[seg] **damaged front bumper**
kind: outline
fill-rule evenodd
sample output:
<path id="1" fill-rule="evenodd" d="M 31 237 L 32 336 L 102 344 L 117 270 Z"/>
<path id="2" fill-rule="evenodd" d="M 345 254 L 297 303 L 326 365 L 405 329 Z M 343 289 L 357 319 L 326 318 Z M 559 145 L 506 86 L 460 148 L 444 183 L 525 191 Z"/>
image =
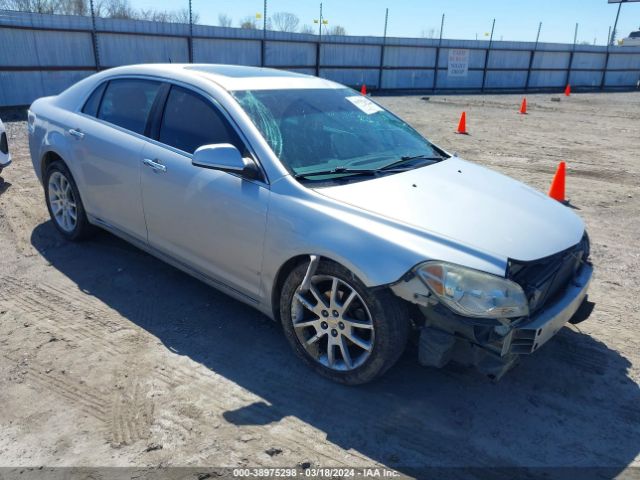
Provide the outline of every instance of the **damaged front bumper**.
<path id="1" fill-rule="evenodd" d="M 586 298 L 588 289 L 593 273 L 593 268 L 589 263 L 584 263 L 562 293 L 553 301 L 532 316 L 515 319 L 511 322 L 506 320 L 498 321 L 491 325 L 478 320 L 457 315 L 439 303 L 422 284 L 418 279 L 411 279 L 399 283 L 391 287 L 395 294 L 417 306 L 425 323 L 421 328 L 419 343 L 419 360 L 422 365 L 441 368 L 451 361 L 475 367 L 492 378 L 498 379 L 513 366 L 521 355 L 530 354 L 537 350 L 560 330 L 579 310 Z"/>
<path id="2" fill-rule="evenodd" d="M 559 331 L 576 313 L 586 298 L 588 289 L 593 273 L 593 267 L 588 264 L 584 264 L 579 272 L 567 287 L 563 295 L 555 302 L 545 308 L 526 323 L 510 331 L 503 344 L 503 354 L 528 354 L 535 351 Z"/>

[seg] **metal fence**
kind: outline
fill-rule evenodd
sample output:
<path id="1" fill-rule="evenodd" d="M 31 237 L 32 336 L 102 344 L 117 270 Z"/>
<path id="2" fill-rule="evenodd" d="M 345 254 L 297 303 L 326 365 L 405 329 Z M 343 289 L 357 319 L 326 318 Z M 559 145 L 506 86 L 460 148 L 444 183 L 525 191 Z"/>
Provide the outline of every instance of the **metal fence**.
<path id="1" fill-rule="evenodd" d="M 27 105 L 40 96 L 55 94 L 77 81 L 99 70 L 125 64 L 160 62 L 228 63 L 279 68 L 316 75 L 356 87 L 366 83 L 368 90 L 407 92 L 549 91 L 563 89 L 568 82 L 575 89 L 603 90 L 637 88 L 640 81 L 640 48 L 523 42 L 423 39 L 357 36 L 322 36 L 321 42 L 317 35 L 197 25 L 97 18 L 0 11 L 0 106 Z M 467 55 L 464 71 L 453 75 L 450 66 L 451 50 Z"/>

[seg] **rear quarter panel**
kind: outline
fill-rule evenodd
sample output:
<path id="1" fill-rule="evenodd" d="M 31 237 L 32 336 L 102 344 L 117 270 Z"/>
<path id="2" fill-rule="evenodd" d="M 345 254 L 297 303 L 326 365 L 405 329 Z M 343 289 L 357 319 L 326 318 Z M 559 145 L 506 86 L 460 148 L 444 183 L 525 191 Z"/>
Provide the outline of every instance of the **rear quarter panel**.
<path id="1" fill-rule="evenodd" d="M 70 154 L 68 146 L 68 135 L 66 131 L 68 112 L 55 105 L 55 97 L 45 97 L 35 101 L 30 107 L 28 128 L 29 138 L 29 147 L 34 170 L 41 183 L 43 182 L 43 160 L 48 153 L 52 152 L 64 159 L 73 174 L 75 173 L 73 166 L 70 161 Z"/>

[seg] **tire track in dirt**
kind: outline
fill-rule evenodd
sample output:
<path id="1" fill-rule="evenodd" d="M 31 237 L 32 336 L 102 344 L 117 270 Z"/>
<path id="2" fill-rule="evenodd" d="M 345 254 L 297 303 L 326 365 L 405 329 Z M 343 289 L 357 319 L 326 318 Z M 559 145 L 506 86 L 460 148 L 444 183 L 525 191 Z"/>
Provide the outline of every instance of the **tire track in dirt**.
<path id="1" fill-rule="evenodd" d="M 102 347 L 101 352 L 111 356 L 122 355 L 123 351 L 115 340 L 110 340 L 109 335 L 121 331 L 123 327 L 108 318 L 114 314 L 98 305 L 93 305 L 88 296 L 75 299 L 56 288 L 43 283 L 38 286 L 13 277 L 0 278 L 0 303 L 38 322 L 44 322 L 50 327 L 58 331 L 60 335 L 73 342 L 78 346 L 85 346 L 93 350 L 97 344 Z"/>
<path id="2" fill-rule="evenodd" d="M 4 195 L 1 197 L 2 201 L 3 215 L 6 220 L 6 229 L 15 242 L 15 247 L 19 254 L 26 256 L 35 256 L 37 253 L 31 244 L 32 224 L 34 220 L 43 222 L 46 218 L 46 209 L 43 208 L 44 203 L 41 189 L 33 188 L 21 188 L 14 184 L 10 189 L 10 195 Z"/>
<path id="3" fill-rule="evenodd" d="M 312 427 L 302 424 L 297 420 L 287 418 L 274 407 L 270 406 L 274 411 L 272 432 L 265 433 L 264 428 L 245 425 L 238 429 L 238 435 L 249 436 L 255 435 L 261 437 L 260 441 L 271 446 L 285 449 L 298 458 L 307 458 L 311 452 L 326 465 L 331 465 L 347 467 L 356 464 L 370 464 L 372 460 L 354 451 L 340 451 L 341 459 L 336 458 L 336 447 L 332 444 L 313 442 L 310 439 L 318 435 Z M 169 372 L 158 370 L 154 372 L 155 379 L 172 389 L 176 389 L 183 385 L 188 385 L 191 397 L 195 395 L 206 400 L 206 404 L 217 413 L 222 413 L 238 409 L 243 404 L 252 404 L 264 400 L 259 397 L 236 386 L 221 389 L 220 384 L 225 381 L 223 377 L 211 371 L 203 372 L 201 366 L 180 365 Z M 175 422 L 175 417 L 171 415 L 162 415 L 159 421 L 160 425 L 167 428 Z M 192 430 L 181 420 L 178 429 L 186 436 L 192 436 Z M 265 372 L 265 378 L 268 378 L 268 372 Z"/>
<path id="4" fill-rule="evenodd" d="M 243 426 L 242 431 L 245 435 L 258 434 L 262 437 L 262 441 L 287 450 L 302 459 L 311 452 L 321 460 L 321 464 L 336 466 L 371 465 L 372 460 L 359 452 L 352 450 L 343 450 L 338 446 L 326 441 L 319 443 L 312 440 L 320 436 L 316 429 L 300 420 L 295 420 L 278 411 L 277 406 L 270 405 L 274 418 L 272 430 L 267 437 L 263 429 Z M 170 371 L 170 376 L 164 373 L 156 377 L 162 381 L 169 377 L 168 385 L 174 387 L 188 383 L 190 394 L 196 393 L 207 399 L 209 405 L 214 404 L 217 410 L 224 412 L 239 409 L 239 403 L 253 403 L 263 400 L 252 394 L 238 396 L 233 390 L 220 390 L 220 381 L 215 373 L 201 372 L 199 368 L 181 368 Z M 423 436 L 415 432 L 415 425 L 405 425 L 396 418 L 379 411 L 376 416 L 379 428 L 394 433 L 394 437 L 400 440 L 399 444 L 405 452 L 412 452 L 411 457 L 415 460 L 430 460 L 435 452 L 445 450 L 439 441 L 425 452 Z M 361 412 L 361 406 L 355 401 L 340 405 L 341 410 L 351 411 L 353 416 L 364 426 L 370 425 L 371 411 Z M 297 390 L 296 395 L 302 403 L 313 405 L 318 400 L 313 393 Z M 276 386 L 291 382 L 284 376 L 265 371 L 264 378 L 271 378 Z M 486 466 L 497 460 L 493 458 L 486 461 Z M 336 447 L 340 452 L 341 459 L 336 458 Z M 211 392 L 216 392 L 216 397 L 212 398 Z M 320 432 L 321 438 L 325 432 Z M 447 455 L 454 452 L 447 451 Z M 449 435 L 443 431 L 444 436 Z"/>
<path id="5" fill-rule="evenodd" d="M 21 364 L 21 368 L 26 370 L 26 378 L 35 384 L 47 390 L 56 394 L 65 399 L 85 413 L 102 422 L 106 420 L 109 409 L 106 399 L 107 395 L 97 392 L 86 384 L 80 381 L 76 381 L 71 377 L 60 371 L 49 369 L 42 365 L 32 360 L 25 364 L 19 360 L 8 355 L 2 356 L 14 364 Z"/>
<path id="6" fill-rule="evenodd" d="M 107 422 L 111 444 L 116 447 L 132 444 L 139 440 L 149 438 L 151 425 L 154 420 L 154 404 L 149 398 L 149 388 L 136 379 L 128 379 L 123 386 L 118 386 L 112 399 L 111 414 Z"/>

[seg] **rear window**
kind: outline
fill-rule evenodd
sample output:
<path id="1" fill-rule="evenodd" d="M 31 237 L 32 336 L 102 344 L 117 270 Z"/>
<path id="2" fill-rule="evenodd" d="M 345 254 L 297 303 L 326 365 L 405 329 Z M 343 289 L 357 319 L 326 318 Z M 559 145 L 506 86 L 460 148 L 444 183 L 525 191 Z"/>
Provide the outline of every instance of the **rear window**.
<path id="1" fill-rule="evenodd" d="M 148 116 L 160 86 L 160 82 L 138 79 L 121 79 L 110 81 L 100 104 L 98 118 L 140 134 L 144 134 L 146 124 Z"/>
<path id="2" fill-rule="evenodd" d="M 97 116 L 98 111 L 102 97 L 104 91 L 107 83 L 101 83 L 93 92 L 86 102 L 83 108 L 82 107 L 82 112 L 93 117 Z"/>

